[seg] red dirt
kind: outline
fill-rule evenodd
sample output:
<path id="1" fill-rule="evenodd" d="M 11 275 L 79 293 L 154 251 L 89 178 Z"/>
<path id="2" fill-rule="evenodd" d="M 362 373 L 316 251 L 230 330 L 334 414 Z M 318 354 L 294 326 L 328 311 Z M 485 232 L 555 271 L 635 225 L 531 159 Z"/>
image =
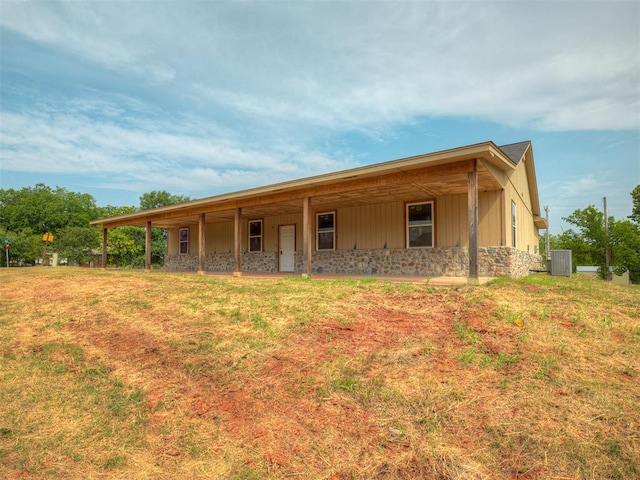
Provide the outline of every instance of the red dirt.
<path id="1" fill-rule="evenodd" d="M 312 458 L 313 438 L 318 434 L 335 434 L 345 438 L 359 438 L 366 432 L 369 438 L 381 440 L 389 435 L 380 426 L 375 412 L 334 396 L 330 401 L 312 401 L 317 395 L 313 392 L 327 382 L 319 368 L 326 362 L 334 361 L 339 357 L 350 358 L 360 355 L 374 355 L 397 347 L 404 339 L 411 338 L 418 344 L 438 344 L 450 334 L 458 307 L 446 302 L 443 296 L 433 294 L 428 296 L 379 297 L 372 295 L 346 309 L 343 314 L 348 321 L 337 321 L 333 319 L 307 325 L 305 333 L 292 333 L 289 338 L 290 347 L 286 352 L 271 356 L 259 364 L 251 382 L 236 383 L 233 372 L 211 372 L 190 376 L 185 372 L 184 357 L 181 353 L 174 353 L 153 335 L 124 324 L 104 330 L 83 328 L 80 324 L 70 326 L 87 351 L 113 367 L 115 376 L 138 377 L 145 391 L 145 399 L 151 419 L 160 428 L 166 415 L 166 408 L 179 408 L 187 418 L 216 422 L 225 433 L 241 444 L 259 444 L 259 449 L 268 462 L 280 468 L 294 464 L 296 460 Z M 160 448 L 165 455 L 176 456 L 175 439 L 167 438 Z M 449 371 L 458 368 L 455 361 L 443 357 L 437 368 Z M 170 391 L 173 399 L 173 407 L 166 402 Z M 228 376 L 221 389 L 220 376 Z M 482 323 L 473 319 L 473 325 Z"/>

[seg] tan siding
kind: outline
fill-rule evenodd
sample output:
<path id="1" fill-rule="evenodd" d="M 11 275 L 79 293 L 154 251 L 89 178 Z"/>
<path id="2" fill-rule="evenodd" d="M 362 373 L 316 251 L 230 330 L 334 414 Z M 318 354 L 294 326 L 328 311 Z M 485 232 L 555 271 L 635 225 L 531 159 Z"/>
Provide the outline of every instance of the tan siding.
<path id="1" fill-rule="evenodd" d="M 337 249 L 351 249 L 355 246 L 359 249 L 379 249 L 384 247 L 386 242 L 387 248 L 402 248 L 404 244 L 404 204 L 400 202 L 392 202 L 394 203 L 369 205 L 339 209 L 336 213 L 337 227 Z"/>
<path id="2" fill-rule="evenodd" d="M 468 227 L 467 194 L 443 196 L 437 199 L 437 245 L 443 247 L 468 246 Z M 501 191 L 480 192 L 478 196 L 479 246 L 495 246 L 500 245 L 501 237 Z"/>
<path id="3" fill-rule="evenodd" d="M 496 191 L 482 192 L 478 194 L 479 236 L 479 246 L 499 246 L 501 242 L 501 190 Z"/>
<path id="4" fill-rule="evenodd" d="M 234 222 L 230 221 L 231 222 L 217 223 L 207 225 L 205 230 L 206 238 L 206 246 L 205 251 L 208 253 L 228 253 L 234 251 Z M 246 222 L 243 226 L 243 233 L 247 232 L 247 225 Z M 246 244 L 246 240 L 242 244 Z"/>
<path id="5" fill-rule="evenodd" d="M 167 253 L 170 255 L 174 255 L 178 253 L 178 229 L 172 228 L 174 229 L 168 229 L 167 236 Z"/>
<path id="6" fill-rule="evenodd" d="M 436 246 L 443 247 L 468 246 L 467 209 L 466 194 L 438 197 L 436 204 L 436 219 L 437 239 Z"/>
<path id="7" fill-rule="evenodd" d="M 533 216 L 531 210 L 531 200 L 525 165 L 525 161 L 521 161 L 514 172 L 509 176 L 509 183 L 505 191 L 505 217 L 507 232 L 507 245 L 512 246 L 511 225 L 511 202 L 515 201 L 517 210 L 517 227 L 516 231 L 517 237 L 516 248 L 534 253 L 539 250 L 538 230 L 533 223 Z"/>

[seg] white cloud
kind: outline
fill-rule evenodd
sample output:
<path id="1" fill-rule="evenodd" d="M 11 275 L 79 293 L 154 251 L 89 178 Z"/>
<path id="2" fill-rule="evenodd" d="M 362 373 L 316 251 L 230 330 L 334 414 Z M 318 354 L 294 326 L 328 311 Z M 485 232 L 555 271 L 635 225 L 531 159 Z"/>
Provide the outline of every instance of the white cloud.
<path id="1" fill-rule="evenodd" d="M 135 190 L 167 189 L 186 193 L 211 194 L 214 189 L 225 191 L 263 185 L 352 166 L 351 159 L 344 157 L 341 165 L 327 154 L 310 150 L 306 146 L 273 141 L 256 145 L 249 141 L 235 139 L 227 129 L 217 129 L 196 119 L 185 117 L 159 121 L 147 113 L 154 110 L 136 101 L 119 96 L 117 102 L 104 99 L 63 102 L 67 108 L 61 111 L 43 102 L 40 112 L 2 113 L 2 129 L 0 133 L 0 153 L 3 171 L 39 174 L 69 174 L 102 177 L 101 186 L 120 185 Z M 142 114 L 123 113 L 128 103 L 135 103 Z M 96 111 L 101 112 L 98 117 L 88 114 Z"/>
<path id="2" fill-rule="evenodd" d="M 551 8 L 545 2 L 375 2 L 303 3 L 133 2 L 3 4 L 2 25 L 43 43 L 73 52 L 109 68 L 140 77 L 143 82 L 172 86 L 169 95 L 184 95 L 256 120 L 286 122 L 331 128 L 367 130 L 386 123 L 409 121 L 416 116 L 472 116 L 513 125 L 529 124 L 545 130 L 640 128 L 640 6 L 634 2 L 591 2 L 588 9 L 580 2 L 560 2 Z"/>

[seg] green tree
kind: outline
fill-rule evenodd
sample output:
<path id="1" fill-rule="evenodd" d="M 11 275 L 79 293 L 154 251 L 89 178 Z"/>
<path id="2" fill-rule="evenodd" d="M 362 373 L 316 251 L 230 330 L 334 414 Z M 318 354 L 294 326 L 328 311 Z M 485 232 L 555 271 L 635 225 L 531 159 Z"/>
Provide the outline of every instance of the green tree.
<path id="1" fill-rule="evenodd" d="M 604 226 L 604 214 L 598 210 L 593 206 L 589 206 L 582 210 L 577 210 L 567 217 L 563 217 L 563 220 L 577 227 L 577 231 L 572 229 L 562 232 L 559 239 L 561 248 L 572 250 L 573 265 L 594 265 L 600 267 L 600 272 L 604 275 L 606 262 L 605 255 L 607 241 L 607 237 Z"/>
<path id="2" fill-rule="evenodd" d="M 628 270 L 630 276 L 630 280 L 634 283 L 640 283 L 640 225 L 635 224 L 627 220 L 623 221 L 617 221 L 613 220 L 610 225 L 610 240 L 612 255 L 612 266 L 616 274 L 621 274 Z"/>
<path id="3" fill-rule="evenodd" d="M 0 189 L 0 223 L 5 230 L 7 237 L 13 239 L 10 251 L 11 259 L 17 263 L 31 263 L 42 256 L 43 250 L 42 233 L 52 232 L 56 240 L 53 246 L 55 250 L 60 232 L 69 227 L 88 228 L 90 221 L 98 217 L 99 211 L 91 195 L 72 192 L 60 187 L 53 189 L 39 182 L 35 187 L 26 187 L 18 190 L 12 189 Z"/>
<path id="4" fill-rule="evenodd" d="M 629 217 L 636 225 L 640 226 L 640 185 L 637 185 L 631 193 L 633 206 L 632 209 L 632 213 Z"/>
<path id="5" fill-rule="evenodd" d="M 175 195 L 165 191 L 151 191 L 140 196 L 140 210 L 144 210 L 163 207 L 176 204 L 191 201 L 190 197 L 182 195 Z"/>
<path id="6" fill-rule="evenodd" d="M 125 266 L 138 268 L 144 266 L 144 252 L 145 236 L 144 229 L 137 227 L 132 227 L 131 226 L 114 228 L 109 230 L 108 241 L 108 257 L 110 265 L 121 266 Z"/>
<path id="7" fill-rule="evenodd" d="M 39 182 L 34 188 L 26 187 L 19 190 L 10 189 L 0 190 L 0 222 L 8 230 L 12 232 L 19 232 L 29 230 L 35 234 L 50 232 L 55 235 L 60 229 L 72 226 L 85 227 L 98 216 L 98 210 L 91 195 L 72 192 L 60 187 L 53 189 Z"/>
<path id="8" fill-rule="evenodd" d="M 0 239 L 10 239 L 9 260 L 11 265 L 32 264 L 42 256 L 42 246 L 41 235 L 35 235 L 28 230 L 20 232 L 10 232 L 0 226 Z M 0 256 L 0 265 L 6 266 L 6 256 L 4 250 Z M 3 244 L 2 249 L 5 249 Z"/>
<path id="9" fill-rule="evenodd" d="M 640 281 L 640 227 L 627 220 L 623 221 L 617 221 L 612 216 L 608 219 L 609 231 L 605 231 L 604 220 L 604 214 L 592 205 L 582 210 L 577 210 L 563 220 L 575 226 L 577 230 L 570 229 L 562 233 L 559 237 L 559 244 L 560 248 L 572 250 L 573 265 L 594 265 L 599 267 L 599 274 L 603 279 L 606 274 L 606 249 L 609 248 L 611 253 L 611 260 L 610 265 L 618 275 L 629 270 L 631 280 L 635 282 Z"/>
<path id="10" fill-rule="evenodd" d="M 104 207 L 98 207 L 98 218 L 104 218 L 116 216 L 123 215 L 136 212 L 137 208 L 133 206 L 114 206 L 108 205 Z"/>
<path id="11" fill-rule="evenodd" d="M 56 239 L 55 249 L 61 258 L 66 258 L 70 264 L 80 265 L 88 262 L 95 258 L 97 250 L 101 244 L 99 228 L 88 226 L 86 227 L 68 227 L 60 231 Z"/>

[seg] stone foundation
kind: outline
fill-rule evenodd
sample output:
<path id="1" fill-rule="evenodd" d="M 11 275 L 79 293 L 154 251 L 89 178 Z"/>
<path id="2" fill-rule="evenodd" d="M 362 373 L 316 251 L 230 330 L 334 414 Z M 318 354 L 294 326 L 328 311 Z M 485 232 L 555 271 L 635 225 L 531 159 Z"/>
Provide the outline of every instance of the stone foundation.
<path id="1" fill-rule="evenodd" d="M 262 273 L 277 272 L 277 256 L 276 252 L 246 252 L 243 254 L 242 267 L 243 272 L 257 272 Z M 205 254 L 205 271 L 218 272 L 233 272 L 235 267 L 235 261 L 233 253 L 216 254 Z M 198 255 L 165 255 L 165 269 L 171 271 L 197 271 L 199 266 Z"/>
<path id="2" fill-rule="evenodd" d="M 452 248 L 350 250 L 314 251 L 312 258 L 312 273 L 322 274 L 385 276 L 406 276 L 435 277 L 439 276 L 462 277 L 468 276 L 468 248 Z M 479 277 L 522 277 L 528 275 L 529 270 L 541 269 L 542 259 L 540 255 L 534 255 L 509 247 L 479 247 Z M 245 252 L 243 255 L 242 272 L 271 273 L 278 271 L 278 260 L 276 252 Z M 198 255 L 166 255 L 165 260 L 165 269 L 173 271 L 198 271 Z M 225 254 L 206 254 L 205 259 L 205 271 L 234 272 L 234 253 Z M 295 273 L 304 273 L 303 252 L 295 252 Z"/>

